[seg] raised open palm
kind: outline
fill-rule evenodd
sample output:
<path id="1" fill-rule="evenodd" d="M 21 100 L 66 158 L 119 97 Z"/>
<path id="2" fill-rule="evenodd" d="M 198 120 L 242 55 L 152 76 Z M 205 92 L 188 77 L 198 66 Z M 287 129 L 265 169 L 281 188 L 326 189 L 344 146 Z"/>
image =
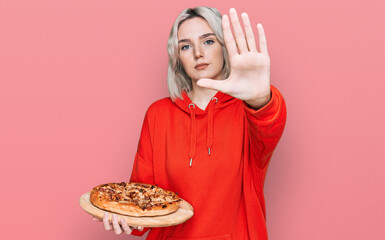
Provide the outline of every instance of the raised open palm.
<path id="1" fill-rule="evenodd" d="M 225 45 L 229 55 L 231 71 L 230 76 L 225 80 L 200 79 L 197 83 L 199 86 L 208 88 L 223 92 L 241 100 L 246 101 L 250 106 L 258 108 L 262 106 L 268 102 L 270 98 L 270 59 L 268 54 L 265 34 L 261 24 L 257 25 L 259 41 L 259 45 L 260 53 L 257 49 L 255 39 L 248 15 L 244 12 L 241 16 L 245 30 L 246 36 L 244 34 L 238 18 L 238 15 L 234 7 L 229 10 L 234 33 L 234 37 L 231 31 L 229 19 L 227 15 L 223 15 L 222 19 L 222 23 Z"/>

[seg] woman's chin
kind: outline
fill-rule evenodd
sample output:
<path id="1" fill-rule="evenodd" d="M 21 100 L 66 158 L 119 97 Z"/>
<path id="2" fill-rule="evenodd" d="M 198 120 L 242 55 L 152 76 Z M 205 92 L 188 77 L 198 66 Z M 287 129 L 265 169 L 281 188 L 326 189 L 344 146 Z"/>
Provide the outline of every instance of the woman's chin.
<path id="1" fill-rule="evenodd" d="M 215 79 L 219 77 L 216 75 L 215 75 L 204 73 L 201 74 L 199 74 L 195 75 L 193 79 L 197 79 L 193 81 L 196 81 L 194 82 L 198 81 L 198 80 L 203 78 L 208 79 L 217 80 Z"/>

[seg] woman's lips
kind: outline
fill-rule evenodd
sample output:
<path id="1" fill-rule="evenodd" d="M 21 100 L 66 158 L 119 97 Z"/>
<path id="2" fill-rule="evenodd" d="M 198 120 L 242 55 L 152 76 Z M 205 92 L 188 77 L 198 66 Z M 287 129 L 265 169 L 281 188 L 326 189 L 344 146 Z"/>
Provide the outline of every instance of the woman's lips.
<path id="1" fill-rule="evenodd" d="M 197 65 L 195 68 L 195 69 L 200 70 L 204 69 L 210 64 L 199 64 L 201 65 Z"/>

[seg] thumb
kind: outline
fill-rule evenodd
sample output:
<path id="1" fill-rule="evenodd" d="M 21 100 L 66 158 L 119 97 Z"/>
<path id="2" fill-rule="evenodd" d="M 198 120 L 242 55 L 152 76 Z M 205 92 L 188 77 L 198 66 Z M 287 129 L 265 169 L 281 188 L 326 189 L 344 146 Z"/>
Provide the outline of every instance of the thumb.
<path id="1" fill-rule="evenodd" d="M 226 93 L 226 80 L 215 80 L 202 78 L 197 81 L 197 85 L 201 87 L 207 88 L 215 90 Z"/>

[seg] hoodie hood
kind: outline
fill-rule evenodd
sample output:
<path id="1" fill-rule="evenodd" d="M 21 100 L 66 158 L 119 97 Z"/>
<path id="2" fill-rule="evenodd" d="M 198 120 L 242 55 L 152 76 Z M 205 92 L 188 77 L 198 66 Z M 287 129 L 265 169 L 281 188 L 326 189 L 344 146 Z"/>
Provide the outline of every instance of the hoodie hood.
<path id="1" fill-rule="evenodd" d="M 205 110 L 203 110 L 196 106 L 191 100 L 185 91 L 181 94 L 183 99 L 176 99 L 174 103 L 183 111 L 190 115 L 190 130 L 189 153 L 189 166 L 191 167 L 196 154 L 197 128 L 196 120 L 196 116 L 205 115 L 207 114 L 207 134 L 206 145 L 209 157 L 211 155 L 211 151 L 213 144 L 214 114 L 214 110 L 217 109 L 224 108 L 229 105 L 234 103 L 237 99 L 227 94 L 218 91 L 215 95 L 210 101 Z"/>

